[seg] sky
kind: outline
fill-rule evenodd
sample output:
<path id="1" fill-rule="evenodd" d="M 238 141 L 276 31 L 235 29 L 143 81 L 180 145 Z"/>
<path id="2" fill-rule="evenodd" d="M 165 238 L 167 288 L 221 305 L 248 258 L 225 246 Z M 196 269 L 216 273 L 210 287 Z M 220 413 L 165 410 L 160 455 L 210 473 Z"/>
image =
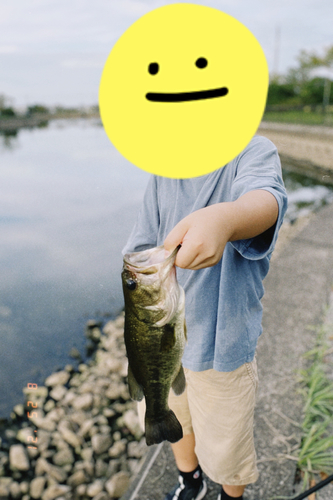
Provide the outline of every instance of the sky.
<path id="1" fill-rule="evenodd" d="M 97 104 L 99 84 L 104 64 L 115 42 L 132 23 L 146 13 L 155 8 L 177 2 L 157 0 L 0 0 L 0 93 L 9 98 L 8 103 L 18 108 L 37 103 L 49 106 L 88 106 Z M 297 66 L 297 57 L 302 49 L 309 50 L 322 54 L 325 48 L 333 45 L 333 0 L 192 0 L 191 3 L 214 7 L 238 19 L 256 36 L 266 56 L 270 72 L 277 71 L 284 75 L 289 68 Z"/>

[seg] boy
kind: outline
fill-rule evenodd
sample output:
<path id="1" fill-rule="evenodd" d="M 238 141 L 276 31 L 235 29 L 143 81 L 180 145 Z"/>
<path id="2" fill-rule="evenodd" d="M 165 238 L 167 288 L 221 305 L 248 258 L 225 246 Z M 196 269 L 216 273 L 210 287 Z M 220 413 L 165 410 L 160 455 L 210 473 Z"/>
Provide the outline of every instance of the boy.
<path id="1" fill-rule="evenodd" d="M 187 388 L 181 396 L 176 397 L 170 392 L 169 403 L 183 427 L 184 437 L 172 447 L 179 473 L 179 482 L 164 500 L 199 500 L 204 498 L 207 488 L 202 476 L 202 470 L 214 481 L 222 485 L 218 500 L 233 499 L 241 500 L 246 485 L 256 481 L 258 476 L 253 439 L 253 417 L 257 379 L 255 352 L 258 337 L 261 333 L 262 307 L 260 301 L 264 292 L 262 282 L 268 271 L 270 259 L 287 206 L 287 198 L 282 179 L 280 161 L 275 147 L 267 138 L 255 136 L 244 150 L 233 160 L 224 167 L 204 176 L 188 179 L 171 179 L 154 176 L 150 179 L 138 219 L 123 253 L 139 251 L 163 244 L 167 250 L 173 250 L 178 244 L 182 244 L 176 259 L 178 281 L 185 291 L 188 339 L 183 358 Z"/>

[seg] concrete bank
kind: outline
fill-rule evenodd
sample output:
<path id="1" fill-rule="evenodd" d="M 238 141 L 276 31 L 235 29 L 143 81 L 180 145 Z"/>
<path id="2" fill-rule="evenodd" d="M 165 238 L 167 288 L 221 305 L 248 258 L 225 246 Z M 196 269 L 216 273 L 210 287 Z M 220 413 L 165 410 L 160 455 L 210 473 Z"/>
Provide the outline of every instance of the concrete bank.
<path id="1" fill-rule="evenodd" d="M 272 262 L 269 274 L 265 281 L 264 314 L 263 321 L 264 333 L 260 339 L 257 352 L 260 382 L 255 419 L 255 437 L 260 477 L 257 483 L 248 487 L 244 499 L 249 500 L 267 500 L 278 495 L 289 496 L 299 491 L 294 485 L 296 462 L 285 458 L 300 443 L 300 431 L 298 425 L 302 416 L 302 401 L 297 392 L 295 370 L 302 366 L 302 354 L 312 347 L 315 334 L 307 327 L 319 324 L 323 321 L 325 307 L 328 303 L 333 282 L 333 205 L 330 205 L 311 218 L 310 222 L 283 248 Z M 137 477 L 122 500 L 161 500 L 177 480 L 177 472 L 168 443 L 151 448 Z M 209 486 L 207 500 L 216 500 L 219 488 L 214 482 L 208 481 Z"/>
<path id="2" fill-rule="evenodd" d="M 266 137 L 272 141 L 277 147 L 284 167 L 289 170 L 295 171 L 316 179 L 325 184 L 333 184 L 333 127 L 301 125 L 267 122 L 263 121 L 259 127 L 258 134 Z"/>

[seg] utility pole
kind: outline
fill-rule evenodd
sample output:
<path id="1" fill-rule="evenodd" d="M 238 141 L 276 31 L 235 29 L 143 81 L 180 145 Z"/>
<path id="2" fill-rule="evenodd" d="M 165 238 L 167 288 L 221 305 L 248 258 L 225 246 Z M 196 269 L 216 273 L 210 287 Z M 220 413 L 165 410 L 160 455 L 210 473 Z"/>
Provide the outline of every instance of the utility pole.
<path id="1" fill-rule="evenodd" d="M 280 50 L 281 32 L 281 28 L 278 24 L 275 28 L 275 37 L 274 54 L 273 73 L 273 77 L 278 77 L 279 71 L 279 64 Z"/>

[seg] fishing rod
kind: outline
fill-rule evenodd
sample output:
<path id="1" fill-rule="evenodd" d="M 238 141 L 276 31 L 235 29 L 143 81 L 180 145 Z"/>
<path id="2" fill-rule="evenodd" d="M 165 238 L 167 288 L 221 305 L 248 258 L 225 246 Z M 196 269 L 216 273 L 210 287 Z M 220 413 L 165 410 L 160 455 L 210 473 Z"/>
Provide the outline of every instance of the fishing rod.
<path id="1" fill-rule="evenodd" d="M 296 497 L 292 498 L 292 500 L 302 500 L 306 498 L 312 493 L 313 493 L 322 488 L 332 481 L 333 481 L 333 474 L 329 476 L 324 480 L 320 482 L 314 486 L 302 493 Z"/>

